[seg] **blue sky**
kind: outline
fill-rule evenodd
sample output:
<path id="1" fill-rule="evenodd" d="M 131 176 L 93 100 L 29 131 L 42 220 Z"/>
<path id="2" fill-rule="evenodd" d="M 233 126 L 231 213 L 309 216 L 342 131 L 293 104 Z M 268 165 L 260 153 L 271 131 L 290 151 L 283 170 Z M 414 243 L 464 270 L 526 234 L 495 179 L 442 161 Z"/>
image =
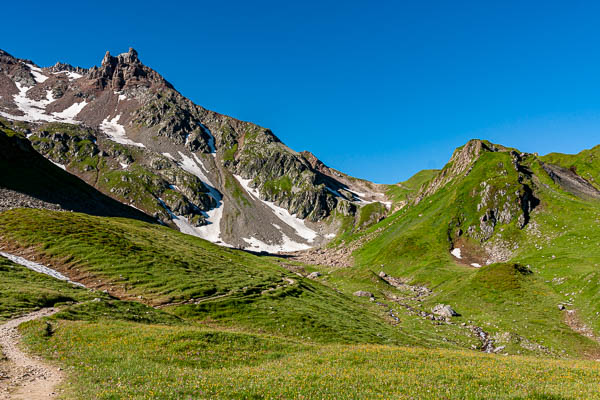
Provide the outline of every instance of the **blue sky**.
<path id="1" fill-rule="evenodd" d="M 183 94 L 204 107 L 270 128 L 294 150 L 310 150 L 329 165 L 353 175 L 383 183 L 402 181 L 423 168 L 441 168 L 456 148 L 471 138 L 482 138 L 530 152 L 576 152 L 600 143 L 600 2 L 529 1 L 483 2 L 321 1 L 286 2 L 284 1 L 156 1 L 105 3 L 80 2 L 62 6 L 60 2 L 4 3 L 1 48 L 18 57 L 32 59 L 42 67 L 61 61 L 86 67 L 99 64 L 106 50 L 116 55 L 132 46 L 138 50 L 141 60 L 162 74 Z"/>

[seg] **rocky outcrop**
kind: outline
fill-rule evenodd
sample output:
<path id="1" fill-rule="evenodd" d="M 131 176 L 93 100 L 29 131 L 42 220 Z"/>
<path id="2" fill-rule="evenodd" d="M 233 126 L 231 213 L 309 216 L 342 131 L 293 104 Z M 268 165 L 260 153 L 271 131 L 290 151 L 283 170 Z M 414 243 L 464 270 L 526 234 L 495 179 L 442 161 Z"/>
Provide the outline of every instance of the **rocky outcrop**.
<path id="1" fill-rule="evenodd" d="M 210 153 L 212 150 L 210 143 L 215 140 L 201 122 L 201 118 L 195 105 L 180 95 L 173 91 L 166 91 L 148 96 L 143 106 L 134 112 L 132 123 L 152 130 L 156 135 L 165 137 L 177 145 L 183 145 L 189 150 L 193 152 L 199 151 L 203 153 Z"/>
<path id="2" fill-rule="evenodd" d="M 95 81 L 96 85 L 101 88 L 109 87 L 116 91 L 133 88 L 141 86 L 146 87 L 164 87 L 173 89 L 172 85 L 156 72 L 142 64 L 139 59 L 137 51 L 132 48 L 126 53 L 120 54 L 115 57 L 106 52 L 100 67 L 95 66 L 89 69 L 86 78 Z"/>
<path id="3" fill-rule="evenodd" d="M 60 62 L 58 62 L 53 66 L 49 67 L 48 70 L 55 73 L 64 72 L 72 72 L 80 75 L 84 75 L 88 73 L 88 69 L 83 68 L 79 67 L 75 67 L 69 64 L 64 63 Z"/>
<path id="4" fill-rule="evenodd" d="M 273 202 L 303 219 L 307 218 L 317 221 L 327 217 L 337 204 L 336 198 L 327 191 L 319 176 L 304 159 L 285 147 L 270 134 L 262 134 L 258 133 L 252 137 L 247 136 L 237 158 L 230 167 L 235 173 L 246 179 L 252 179 L 251 185 L 259 190 L 260 194 L 265 200 Z"/>
<path id="5" fill-rule="evenodd" d="M 374 298 L 373 294 L 371 292 L 359 290 L 359 291 L 354 292 L 353 295 L 359 297 L 363 297 Z"/>
<path id="6" fill-rule="evenodd" d="M 390 285 L 400 290 L 413 292 L 416 298 L 426 297 L 432 293 L 430 289 L 424 286 L 412 285 L 407 284 L 408 279 L 400 278 L 391 276 L 382 271 L 380 271 L 378 275 L 380 278 Z"/>
<path id="7" fill-rule="evenodd" d="M 514 219 L 521 230 L 529 221 L 531 212 L 539 202 L 535 197 L 529 185 L 525 184 L 511 185 L 505 185 L 501 189 L 486 181 L 481 182 L 480 201 L 477 205 L 477 211 L 484 213 L 480 216 L 478 229 L 473 225 L 468 228 L 468 233 L 482 241 L 486 241 L 493 235 L 496 224 L 510 224 Z"/>
<path id="8" fill-rule="evenodd" d="M 172 159 L 141 149 L 127 147 L 99 137 L 92 129 L 63 124 L 50 123 L 37 128 L 29 138 L 37 150 L 52 161 L 62 165 L 92 185 L 126 203 L 134 205 L 166 223 L 172 219 L 164 204 L 175 214 L 185 217 L 199 226 L 206 223 L 204 212 L 215 206 L 215 200 L 208 195 L 208 188 L 195 176 L 183 170 Z"/>
<path id="9" fill-rule="evenodd" d="M 567 169 L 559 166 L 546 163 L 542 163 L 542 167 L 548 174 L 552 180 L 564 190 L 576 196 L 587 200 L 594 199 L 600 199 L 600 191 L 590 183 L 576 173 L 576 169 Z"/>
<path id="10" fill-rule="evenodd" d="M 453 191 L 457 197 L 455 217 L 449 228 L 449 239 L 453 244 L 459 237 L 466 236 L 483 243 L 491 239 L 495 233 L 497 226 L 510 224 L 514 222 L 519 229 L 523 229 L 529 221 L 531 213 L 539 203 L 533 191 L 534 186 L 531 171 L 525 166 L 524 161 L 530 155 L 485 141 L 473 140 L 456 150 L 449 162 L 431 182 L 420 190 L 413 203 L 417 204 L 424 199 L 434 195 L 443 188 Z M 471 205 L 475 199 L 475 208 Z"/>
<path id="11" fill-rule="evenodd" d="M 435 193 L 441 188 L 456 178 L 468 175 L 473 165 L 477 160 L 483 151 L 496 151 L 491 146 L 480 140 L 470 140 L 467 144 L 455 150 L 449 162 L 435 178 L 430 181 L 428 185 L 421 189 L 414 200 L 414 204 L 418 204 L 422 199 Z"/>

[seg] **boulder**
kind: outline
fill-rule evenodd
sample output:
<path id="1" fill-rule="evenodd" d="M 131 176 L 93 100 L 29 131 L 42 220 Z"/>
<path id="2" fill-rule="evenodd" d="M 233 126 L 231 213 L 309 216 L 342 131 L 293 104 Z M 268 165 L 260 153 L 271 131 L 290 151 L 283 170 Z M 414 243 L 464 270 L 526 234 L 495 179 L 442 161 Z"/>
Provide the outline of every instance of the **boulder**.
<path id="1" fill-rule="evenodd" d="M 368 297 L 372 298 L 374 297 L 372 293 L 365 291 L 360 290 L 355 292 L 354 291 L 353 295 L 359 297 Z"/>
<path id="2" fill-rule="evenodd" d="M 443 304 L 438 304 L 432 308 L 432 312 L 437 315 L 445 317 L 449 317 L 458 316 L 460 315 L 449 305 Z"/>
<path id="3" fill-rule="evenodd" d="M 307 278 L 311 279 L 315 279 L 323 275 L 320 272 L 316 271 L 314 272 L 313 272 L 308 275 L 307 274 Z"/>

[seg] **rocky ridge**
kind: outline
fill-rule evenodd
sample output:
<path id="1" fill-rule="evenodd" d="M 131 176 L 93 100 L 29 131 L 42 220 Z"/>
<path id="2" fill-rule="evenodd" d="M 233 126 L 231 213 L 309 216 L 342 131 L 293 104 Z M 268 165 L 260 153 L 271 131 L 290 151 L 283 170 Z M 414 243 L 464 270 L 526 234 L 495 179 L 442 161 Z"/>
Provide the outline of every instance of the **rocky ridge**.
<path id="1" fill-rule="evenodd" d="M 114 198 L 134 206 L 165 223 L 176 225 L 180 230 L 216 242 L 257 251 L 301 250 L 323 243 L 336 234 L 342 224 L 337 216 L 353 216 L 363 206 L 375 201 L 386 202 L 382 187 L 348 177 L 324 166 L 316 157 L 289 149 L 268 129 L 204 109 L 183 96 L 159 74 L 141 62 L 136 51 L 130 48 L 128 52 L 113 56 L 107 52 L 100 65 L 87 69 L 60 63 L 42 69 L 30 61 L 15 58 L 4 52 L 0 52 L 0 116 L 12 121 L 30 138 L 41 153 Z M 136 179 L 134 171 L 142 180 Z"/>

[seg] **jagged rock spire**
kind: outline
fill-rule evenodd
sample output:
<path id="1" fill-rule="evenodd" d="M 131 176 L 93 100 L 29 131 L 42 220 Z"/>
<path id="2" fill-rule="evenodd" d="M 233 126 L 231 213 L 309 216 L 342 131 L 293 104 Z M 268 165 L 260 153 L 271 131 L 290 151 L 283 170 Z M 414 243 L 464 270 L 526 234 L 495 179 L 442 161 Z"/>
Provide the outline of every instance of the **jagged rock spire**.
<path id="1" fill-rule="evenodd" d="M 131 63 L 129 64 L 139 63 L 138 54 L 136 50 L 134 48 L 130 47 L 128 53 L 123 53 L 119 55 L 119 58 L 122 58 L 125 63 Z"/>
<path id="2" fill-rule="evenodd" d="M 128 52 L 119 54 L 117 57 L 113 56 L 107 51 L 102 61 L 100 68 L 96 68 L 91 69 L 90 78 L 97 79 L 100 86 L 103 87 L 109 86 L 116 90 L 121 90 L 126 86 L 132 85 L 149 87 L 155 84 L 163 85 L 171 87 L 159 74 L 142 64 L 138 57 L 138 53 L 134 48 L 130 47 Z"/>

